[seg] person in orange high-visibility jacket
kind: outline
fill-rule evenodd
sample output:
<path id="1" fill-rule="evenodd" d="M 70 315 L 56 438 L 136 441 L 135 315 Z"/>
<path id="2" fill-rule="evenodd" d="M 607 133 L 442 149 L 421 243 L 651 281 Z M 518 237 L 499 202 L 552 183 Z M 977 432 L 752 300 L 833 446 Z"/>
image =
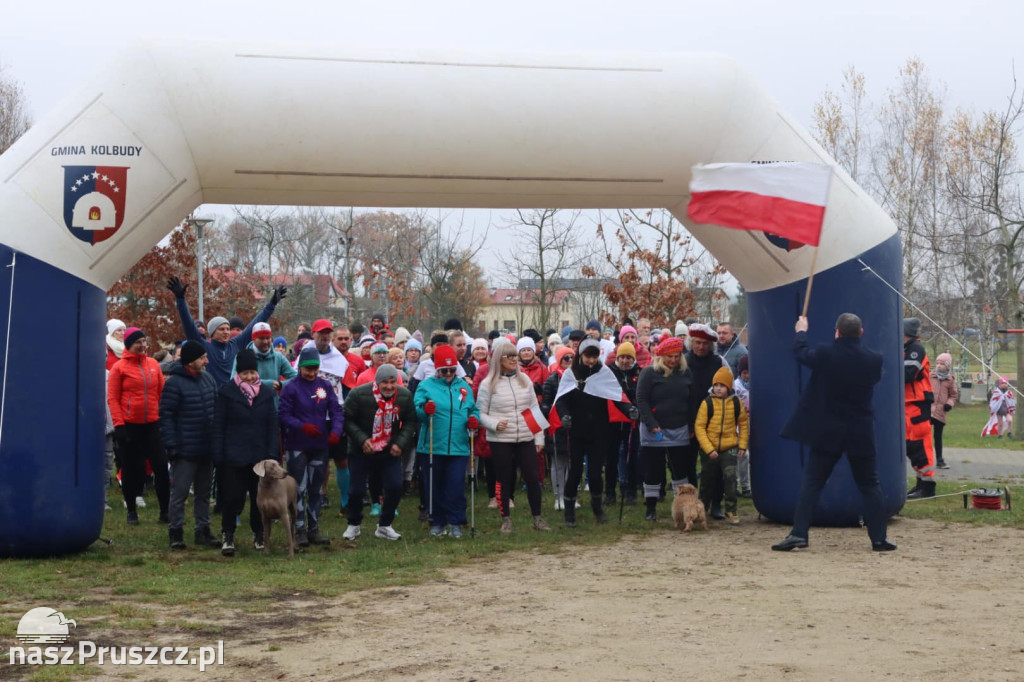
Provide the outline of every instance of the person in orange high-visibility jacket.
<path id="1" fill-rule="evenodd" d="M 908 493 L 908 499 L 931 497 L 935 495 L 935 473 L 936 463 L 931 434 L 930 423 L 931 406 L 934 401 L 933 391 L 930 378 L 931 368 L 925 349 L 919 338 L 920 322 L 918 318 L 903 319 L 904 343 L 904 374 L 905 396 L 906 454 L 917 474 L 917 483 Z"/>

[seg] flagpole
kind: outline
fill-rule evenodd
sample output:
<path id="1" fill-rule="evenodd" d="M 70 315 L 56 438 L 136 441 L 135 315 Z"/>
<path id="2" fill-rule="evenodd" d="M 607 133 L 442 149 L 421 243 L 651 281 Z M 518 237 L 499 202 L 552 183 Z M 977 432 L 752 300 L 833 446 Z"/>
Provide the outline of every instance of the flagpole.
<path id="1" fill-rule="evenodd" d="M 803 304 L 802 317 L 806 317 L 807 315 L 813 282 L 819 248 L 816 246 L 813 253 L 807 285 L 805 293 L 805 299 Z"/>

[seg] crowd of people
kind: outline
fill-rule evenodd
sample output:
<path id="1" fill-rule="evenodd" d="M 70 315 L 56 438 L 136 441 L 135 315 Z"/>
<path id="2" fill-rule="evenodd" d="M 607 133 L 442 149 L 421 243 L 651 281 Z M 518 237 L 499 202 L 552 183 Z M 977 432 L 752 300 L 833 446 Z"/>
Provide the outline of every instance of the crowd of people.
<path id="1" fill-rule="evenodd" d="M 607 523 L 609 506 L 645 503 L 647 520 L 658 520 L 658 505 L 683 482 L 699 483 L 703 501 L 711 517 L 738 525 L 737 496 L 750 496 L 748 443 L 749 365 L 746 349 L 728 322 L 713 327 L 690 319 L 669 329 L 652 329 L 649 319 L 626 320 L 616 329 L 606 329 L 595 319 L 580 329 L 525 330 L 521 337 L 494 331 L 471 337 L 456 318 L 430 334 L 390 326 L 384 314 L 374 314 L 368 324 L 337 325 L 325 319 L 297 326 L 294 343 L 272 330 L 269 321 L 288 290 L 279 286 L 252 321 L 216 316 L 205 323 L 194 320 L 184 298 L 188 287 L 176 277 L 168 281 L 184 338 L 172 348 L 151 351 L 145 330 L 111 319 L 107 325 L 108 484 L 119 481 L 129 525 L 138 525 L 148 480 L 154 488 L 171 549 L 185 549 L 186 501 L 193 497 L 194 545 L 216 547 L 231 557 L 247 499 L 253 548 L 264 548 L 262 521 L 254 504 L 259 480 L 252 467 L 267 457 L 281 462 L 298 486 L 296 541 L 300 547 L 331 544 L 320 523 L 330 504 L 327 486 L 332 462 L 346 541 L 359 539 L 366 510 L 376 519 L 375 537 L 391 541 L 402 537 L 394 525 L 402 498 L 413 497 L 430 536 L 462 538 L 467 525 L 467 486 L 480 472 L 501 533 L 512 533 L 517 490 L 524 490 L 533 530 L 549 531 L 542 502 L 549 493 L 567 528 L 577 526 L 578 499 L 588 493 L 594 523 Z M 210 528 L 220 514 L 219 538 Z"/>

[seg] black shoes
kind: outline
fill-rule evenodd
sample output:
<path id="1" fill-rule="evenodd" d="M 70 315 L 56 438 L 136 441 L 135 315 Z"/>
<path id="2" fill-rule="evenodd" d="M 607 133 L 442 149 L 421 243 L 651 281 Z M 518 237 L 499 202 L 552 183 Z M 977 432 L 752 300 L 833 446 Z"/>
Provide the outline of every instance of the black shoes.
<path id="1" fill-rule="evenodd" d="M 217 547 L 222 547 L 222 542 L 217 540 L 212 534 L 208 526 L 196 528 L 194 534 L 194 543 L 196 546 Z"/>
<path id="2" fill-rule="evenodd" d="M 576 498 L 563 497 L 564 519 L 564 523 L 567 528 L 576 528 Z"/>
<path id="3" fill-rule="evenodd" d="M 300 529 L 296 529 L 295 534 L 295 545 L 299 547 L 308 547 L 310 543 L 305 528 Z"/>
<path id="4" fill-rule="evenodd" d="M 594 497 L 591 501 L 592 510 L 595 516 L 595 520 L 597 524 L 604 524 L 608 523 L 608 518 L 606 513 L 604 510 L 600 497 Z"/>
<path id="5" fill-rule="evenodd" d="M 883 552 L 894 551 L 898 548 L 896 545 L 884 539 L 883 541 L 872 543 L 872 550 L 876 552 Z"/>
<path id="6" fill-rule="evenodd" d="M 774 551 L 790 551 L 794 549 L 803 549 L 808 547 L 808 540 L 791 535 L 788 535 L 784 540 L 779 543 L 772 545 L 771 549 Z"/>
<path id="7" fill-rule="evenodd" d="M 917 499 L 935 497 L 936 482 L 927 480 L 919 479 L 917 488 L 907 495 L 907 499 Z"/>
<path id="8" fill-rule="evenodd" d="M 169 528 L 169 545 L 171 550 L 182 550 L 186 549 L 186 545 L 183 539 L 183 529 L 181 528 L 173 529 L 175 528 Z"/>
<path id="9" fill-rule="evenodd" d="M 752 493 L 751 489 L 747 488 L 740 491 L 739 495 L 743 498 L 752 498 Z"/>
<path id="10" fill-rule="evenodd" d="M 167 525 L 169 522 L 167 512 L 160 512 L 158 519 L 158 523 Z"/>
<path id="11" fill-rule="evenodd" d="M 939 460 L 936 465 L 938 469 L 950 469 L 950 466 L 943 460 Z"/>
<path id="12" fill-rule="evenodd" d="M 127 514 L 127 525 L 139 525 L 140 522 L 137 511 L 128 511 Z"/>
<path id="13" fill-rule="evenodd" d="M 309 544 L 324 546 L 322 545 L 330 545 L 331 540 L 321 535 L 318 528 L 310 528 L 307 536 Z"/>
<path id="14" fill-rule="evenodd" d="M 726 518 L 720 507 L 715 506 L 710 509 L 710 517 L 715 520 L 723 520 Z"/>

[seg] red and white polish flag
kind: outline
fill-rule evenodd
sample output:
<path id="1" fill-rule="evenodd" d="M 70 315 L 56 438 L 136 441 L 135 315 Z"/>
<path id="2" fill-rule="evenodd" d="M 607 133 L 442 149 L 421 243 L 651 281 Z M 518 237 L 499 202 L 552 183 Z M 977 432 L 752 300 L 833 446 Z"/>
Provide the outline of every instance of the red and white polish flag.
<path id="1" fill-rule="evenodd" d="M 539 405 L 535 404 L 530 408 L 525 410 L 521 413 L 531 433 L 535 434 L 539 433 L 550 426 L 549 421 L 545 418 Z"/>
<path id="2" fill-rule="evenodd" d="M 696 222 L 738 229 L 763 231 L 813 246 L 819 244 L 832 171 L 831 166 L 799 162 L 777 163 L 721 163 L 693 166 L 690 186 L 691 200 L 687 210 L 688 216 Z"/>

